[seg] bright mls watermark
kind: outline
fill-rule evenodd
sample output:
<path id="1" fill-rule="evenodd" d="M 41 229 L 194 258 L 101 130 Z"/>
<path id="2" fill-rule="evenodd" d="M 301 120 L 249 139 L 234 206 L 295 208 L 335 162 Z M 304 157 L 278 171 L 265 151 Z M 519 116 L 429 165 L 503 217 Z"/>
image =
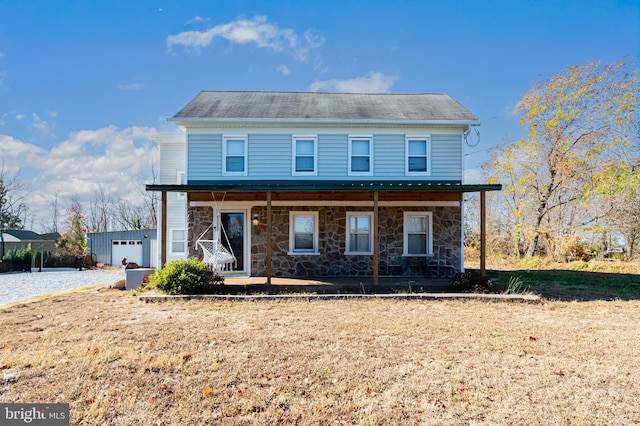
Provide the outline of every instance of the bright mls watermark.
<path id="1" fill-rule="evenodd" d="M 6 426 L 21 425 L 54 426 L 69 426 L 69 404 L 22 404 L 0 404 L 0 425 Z"/>

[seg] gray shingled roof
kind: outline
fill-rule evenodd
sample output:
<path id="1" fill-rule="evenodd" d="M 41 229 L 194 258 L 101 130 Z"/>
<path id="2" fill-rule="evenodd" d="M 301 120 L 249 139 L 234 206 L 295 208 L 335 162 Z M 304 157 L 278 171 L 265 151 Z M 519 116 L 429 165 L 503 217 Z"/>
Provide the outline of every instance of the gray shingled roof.
<path id="1" fill-rule="evenodd" d="M 231 120 L 236 119 L 263 120 L 267 119 L 284 120 L 291 119 L 300 120 L 393 121 L 460 121 L 464 122 L 477 121 L 477 117 L 449 96 L 445 94 L 384 94 L 350 93 L 298 92 L 213 91 L 202 91 L 174 116 L 172 121 L 195 119 Z"/>

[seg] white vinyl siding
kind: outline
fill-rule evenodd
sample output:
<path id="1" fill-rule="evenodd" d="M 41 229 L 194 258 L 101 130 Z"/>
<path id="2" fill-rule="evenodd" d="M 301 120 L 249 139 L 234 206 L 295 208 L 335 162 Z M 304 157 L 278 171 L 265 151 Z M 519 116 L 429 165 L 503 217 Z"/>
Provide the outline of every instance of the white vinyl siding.
<path id="1" fill-rule="evenodd" d="M 161 184 L 176 184 L 179 175 L 185 167 L 184 161 L 185 151 L 184 144 L 161 144 L 160 149 L 160 174 L 159 179 Z M 167 227 L 178 227 L 183 228 L 185 221 L 185 214 L 186 204 L 184 199 L 177 196 L 168 195 L 167 200 Z"/>
<path id="2" fill-rule="evenodd" d="M 223 136 L 223 175 L 228 176 L 247 176 L 247 138 L 246 134 L 241 136 Z"/>
<path id="3" fill-rule="evenodd" d="M 316 176 L 318 171 L 318 145 L 317 136 L 313 135 L 293 135 L 292 140 L 292 149 L 293 153 L 292 160 L 292 174 L 295 176 Z"/>
<path id="4" fill-rule="evenodd" d="M 177 171 L 176 176 L 176 184 L 180 185 L 184 185 L 186 183 L 185 176 L 185 172 L 183 171 Z M 176 195 L 177 199 L 184 200 L 186 195 L 186 193 L 182 192 L 177 192 Z"/>
<path id="5" fill-rule="evenodd" d="M 291 211 L 289 217 L 290 226 L 289 227 L 290 238 L 289 255 L 302 254 L 318 254 L 318 212 L 309 212 Z"/>
<path id="6" fill-rule="evenodd" d="M 347 212 L 346 221 L 346 227 L 347 231 L 346 240 L 346 249 L 345 254 L 350 255 L 366 255 L 373 254 L 373 234 L 372 230 L 373 222 L 373 213 L 369 212 Z"/>
<path id="7" fill-rule="evenodd" d="M 432 241 L 432 212 L 405 212 L 403 226 L 403 256 L 426 256 L 433 254 Z"/>
<path id="8" fill-rule="evenodd" d="M 358 176 L 373 176 L 373 138 L 370 136 L 351 136 L 349 139 L 349 146 L 348 155 L 349 159 L 348 164 L 348 174 Z"/>

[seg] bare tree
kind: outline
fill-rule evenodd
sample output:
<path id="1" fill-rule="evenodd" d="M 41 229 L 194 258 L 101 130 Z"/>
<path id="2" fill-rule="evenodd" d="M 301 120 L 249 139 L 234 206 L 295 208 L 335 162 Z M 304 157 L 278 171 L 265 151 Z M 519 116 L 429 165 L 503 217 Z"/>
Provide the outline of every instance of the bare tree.
<path id="1" fill-rule="evenodd" d="M 23 220 L 26 216 L 26 212 L 27 208 L 24 202 L 26 195 L 22 184 L 17 176 L 7 177 L 3 167 L 0 171 L 0 227 L 3 229 L 22 229 L 23 225 Z"/>
<path id="2" fill-rule="evenodd" d="M 27 208 L 23 200 L 26 196 L 21 183 L 17 176 L 7 177 L 4 168 L 4 163 L 0 169 L 0 252 L 0 261 L 5 254 L 4 235 L 2 231 L 6 229 L 22 229 L 24 216 L 26 213 Z"/>
<path id="3" fill-rule="evenodd" d="M 88 225 L 92 232 L 108 232 L 111 228 L 113 214 L 114 196 L 106 189 L 104 185 L 100 184 L 89 203 Z"/>
<path id="4" fill-rule="evenodd" d="M 140 215 L 142 219 L 142 229 L 157 229 L 157 206 L 159 202 L 158 193 L 154 191 L 146 191 L 143 185 L 139 185 L 137 189 L 141 202 L 140 208 L 141 210 Z M 141 177 L 140 181 L 151 184 L 155 184 L 157 181 L 158 171 L 155 162 L 151 165 L 150 175 L 145 178 Z"/>
<path id="5" fill-rule="evenodd" d="M 53 193 L 53 199 L 51 202 L 51 207 L 53 215 L 51 219 L 51 225 L 50 232 L 58 232 L 58 197 L 60 192 L 57 188 Z"/>

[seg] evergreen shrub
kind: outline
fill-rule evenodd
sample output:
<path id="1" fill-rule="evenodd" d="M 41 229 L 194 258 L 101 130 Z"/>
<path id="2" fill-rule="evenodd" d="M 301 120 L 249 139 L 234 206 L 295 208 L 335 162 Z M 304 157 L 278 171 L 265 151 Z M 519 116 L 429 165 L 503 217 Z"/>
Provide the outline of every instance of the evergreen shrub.
<path id="1" fill-rule="evenodd" d="M 195 258 L 191 258 L 187 260 L 180 259 L 169 262 L 163 269 L 153 274 L 150 279 L 150 287 L 167 294 L 207 294 L 219 292 L 224 284 L 224 276 L 219 275 L 210 271 L 204 261 Z"/>

